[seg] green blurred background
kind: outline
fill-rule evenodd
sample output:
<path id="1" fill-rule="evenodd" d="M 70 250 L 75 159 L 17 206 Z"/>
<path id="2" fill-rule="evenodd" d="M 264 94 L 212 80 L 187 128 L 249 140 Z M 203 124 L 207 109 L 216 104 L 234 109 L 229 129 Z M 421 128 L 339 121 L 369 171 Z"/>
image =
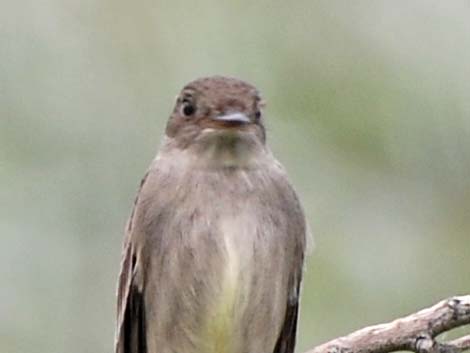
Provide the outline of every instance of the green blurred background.
<path id="1" fill-rule="evenodd" d="M 268 104 L 266 112 L 270 146 L 287 169 L 304 203 L 316 245 L 307 270 L 303 295 L 298 352 L 325 340 L 369 324 L 390 320 L 454 294 L 470 293 L 470 2 L 429 0 L 365 1 L 220 1 L 182 2 L 86 0 L 0 0 L 0 351 L 6 353 L 55 353 L 112 352 L 114 330 L 115 292 L 123 230 L 140 179 L 158 147 L 177 92 L 187 82 L 203 75 L 224 74 L 240 77 L 258 85 Z"/>

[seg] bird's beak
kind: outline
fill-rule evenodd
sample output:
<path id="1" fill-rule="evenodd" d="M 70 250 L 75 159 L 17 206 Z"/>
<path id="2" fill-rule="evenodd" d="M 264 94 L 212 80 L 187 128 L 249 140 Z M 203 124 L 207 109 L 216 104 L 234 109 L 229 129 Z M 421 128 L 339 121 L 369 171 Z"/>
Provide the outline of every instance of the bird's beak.
<path id="1" fill-rule="evenodd" d="M 215 117 L 214 120 L 231 124 L 237 124 L 235 125 L 242 124 L 246 124 L 251 123 L 251 121 L 249 117 L 242 113 L 237 112 L 235 113 L 231 113 Z"/>

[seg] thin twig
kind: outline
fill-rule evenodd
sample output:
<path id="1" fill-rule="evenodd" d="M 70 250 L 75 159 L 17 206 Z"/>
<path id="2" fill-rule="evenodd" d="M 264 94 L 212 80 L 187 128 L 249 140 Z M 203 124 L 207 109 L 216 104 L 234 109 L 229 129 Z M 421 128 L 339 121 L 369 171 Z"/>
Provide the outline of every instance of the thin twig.
<path id="1" fill-rule="evenodd" d="M 440 334 L 454 328 L 470 324 L 470 295 L 455 297 L 444 300 L 429 308 L 391 322 L 367 327 L 343 337 L 337 338 L 316 347 L 305 353 L 384 353 L 402 350 L 413 351 L 417 353 L 459 353 L 470 349 L 470 335 L 448 342 L 438 342 L 435 338 Z"/>

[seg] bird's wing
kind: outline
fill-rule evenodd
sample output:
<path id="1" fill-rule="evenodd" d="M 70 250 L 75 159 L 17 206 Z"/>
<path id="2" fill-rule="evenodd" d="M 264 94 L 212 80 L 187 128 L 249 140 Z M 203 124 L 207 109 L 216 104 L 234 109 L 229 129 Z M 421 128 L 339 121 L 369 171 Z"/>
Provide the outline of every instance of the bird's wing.
<path id="1" fill-rule="evenodd" d="M 299 290 L 300 282 L 298 282 L 296 290 L 297 298 L 293 300 L 288 302 L 285 313 L 284 322 L 273 353 L 293 353 L 294 351 L 296 340 L 297 323 L 299 306 Z"/>
<path id="2" fill-rule="evenodd" d="M 126 234 L 124 242 L 123 253 L 117 291 L 117 323 L 115 347 L 115 353 L 146 353 L 147 351 L 145 308 L 144 296 L 142 291 L 141 274 L 139 276 L 139 267 L 137 263 L 137 255 L 131 241 L 132 235 L 132 222 L 140 193 L 148 175 L 147 172 L 141 183 L 128 224 L 126 228 Z"/>
<path id="3" fill-rule="evenodd" d="M 292 259 L 288 283 L 288 293 L 286 309 L 284 319 L 278 339 L 273 353 L 293 353 L 295 347 L 299 306 L 300 292 L 304 263 L 304 259 L 308 241 L 310 236 L 303 209 L 293 188 L 289 184 L 284 186 L 286 200 L 286 204 L 292 205 L 287 211 L 289 235 L 289 243 L 292 247 L 291 255 Z"/>
<path id="4" fill-rule="evenodd" d="M 131 245 L 127 248 L 119 280 L 118 299 L 118 325 L 116 337 L 115 353 L 146 353 L 147 349 L 145 311 L 145 306 L 144 297 L 141 288 L 134 282 L 136 270 L 135 265 L 135 257 L 132 253 Z"/>

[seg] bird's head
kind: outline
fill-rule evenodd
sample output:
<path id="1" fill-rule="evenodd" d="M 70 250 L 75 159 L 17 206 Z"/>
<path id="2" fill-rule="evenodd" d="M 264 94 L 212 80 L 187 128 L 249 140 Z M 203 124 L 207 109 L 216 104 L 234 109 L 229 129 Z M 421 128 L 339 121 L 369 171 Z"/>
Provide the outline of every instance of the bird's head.
<path id="1" fill-rule="evenodd" d="M 214 76 L 195 80 L 186 85 L 178 96 L 174 109 L 169 119 L 166 130 L 166 135 L 173 140 L 179 147 L 184 149 L 194 147 L 199 148 L 213 147 L 218 148 L 226 145 L 247 144 L 265 145 L 265 131 L 262 114 L 263 103 L 256 88 L 250 84 L 238 79 L 220 76 Z"/>

